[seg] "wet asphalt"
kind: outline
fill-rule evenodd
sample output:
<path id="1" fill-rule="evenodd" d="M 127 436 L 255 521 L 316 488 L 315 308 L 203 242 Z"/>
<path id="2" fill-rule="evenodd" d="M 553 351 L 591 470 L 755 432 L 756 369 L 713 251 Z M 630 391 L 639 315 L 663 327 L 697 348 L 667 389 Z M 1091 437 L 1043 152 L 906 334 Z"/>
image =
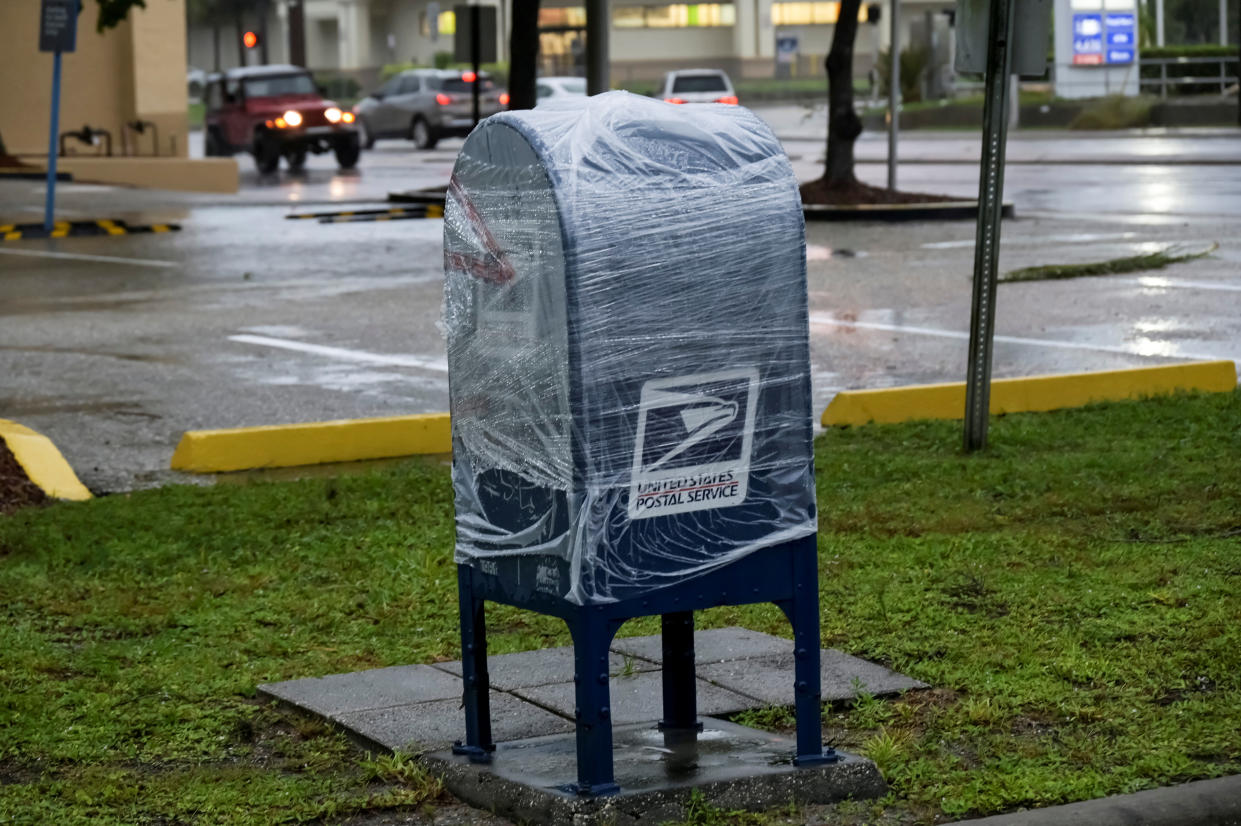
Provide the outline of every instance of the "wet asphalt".
<path id="1" fill-rule="evenodd" d="M 447 378 L 438 321 L 441 299 L 441 221 L 423 220 L 330 224 L 285 219 L 290 212 L 377 207 L 390 191 L 446 184 L 460 140 L 420 153 L 402 141 L 382 141 L 353 173 L 339 173 L 328 156 L 312 159 L 307 173 L 260 178 L 244 157 L 242 191 L 234 196 L 179 194 L 71 184 L 60 186 L 60 217 L 177 221 L 180 233 L 0 243 L 0 414 L 49 434 L 92 490 L 113 492 L 185 478 L 167 470 L 172 451 L 184 430 L 447 410 Z M 1208 258 L 1136 275 L 1002 285 L 998 295 L 996 377 L 1175 363 L 1185 359 L 1241 357 L 1241 131 L 1196 130 L 1185 133 L 1118 134 L 1014 133 L 1005 190 L 1020 216 L 1004 224 L 1001 268 L 1119 258 L 1172 245 L 1189 252 L 1220 245 Z M 816 224 L 807 226 L 815 403 L 820 410 L 839 389 L 964 379 L 974 223 L 959 222 Z M 971 197 L 977 192 L 976 133 L 907 133 L 901 140 L 900 188 Z M 821 169 L 822 144 L 800 106 L 762 110 L 783 140 L 800 178 L 811 178 Z M 43 184 L 0 180 L 0 219 L 37 219 Z M 884 183 L 883 136 L 866 134 L 858 144 L 859 176 L 871 183 Z M 712 251 L 702 251 L 703 277 L 710 278 Z"/>

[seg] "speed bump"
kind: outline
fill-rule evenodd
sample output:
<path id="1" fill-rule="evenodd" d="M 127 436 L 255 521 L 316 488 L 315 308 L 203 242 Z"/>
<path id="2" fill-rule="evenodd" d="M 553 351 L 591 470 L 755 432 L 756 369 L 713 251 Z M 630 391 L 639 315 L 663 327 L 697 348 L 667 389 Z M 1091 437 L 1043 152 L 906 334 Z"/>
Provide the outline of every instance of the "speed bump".
<path id="1" fill-rule="evenodd" d="M 105 236 L 152 233 L 165 233 L 181 230 L 180 224 L 160 223 L 145 225 L 131 225 L 120 219 L 102 219 L 89 221 L 55 221 L 50 232 L 45 229 L 43 223 L 0 224 L 0 240 L 5 241 L 51 239 L 70 237 Z"/>
<path id="2" fill-rule="evenodd" d="M 1001 379 L 991 381 L 990 414 L 995 415 L 1008 413 L 1045 411 L 1082 406 L 1096 402 L 1115 401 L 1171 394 L 1179 391 L 1230 392 L 1238 386 L 1235 362 L 1222 360 L 1120 370 Z M 825 427 L 935 419 L 963 419 L 965 408 L 965 382 L 868 390 L 855 390 L 838 393 L 822 414 L 821 424 Z"/>
<path id="3" fill-rule="evenodd" d="M 320 224 L 333 223 L 348 223 L 376 221 L 404 220 L 443 217 L 443 206 L 435 204 L 426 204 L 414 206 L 374 209 L 288 214 L 286 218 L 296 220 L 317 220 Z"/>
<path id="4" fill-rule="evenodd" d="M 80 481 L 68 463 L 49 438 L 13 421 L 0 419 L 0 437 L 13 455 L 29 480 L 51 497 L 78 501 L 90 499 L 92 494 Z"/>

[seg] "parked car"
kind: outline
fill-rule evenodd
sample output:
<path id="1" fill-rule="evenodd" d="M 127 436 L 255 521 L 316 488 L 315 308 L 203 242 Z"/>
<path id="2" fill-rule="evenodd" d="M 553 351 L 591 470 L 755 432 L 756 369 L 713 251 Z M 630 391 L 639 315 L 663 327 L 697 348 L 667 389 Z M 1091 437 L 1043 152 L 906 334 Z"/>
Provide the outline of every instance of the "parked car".
<path id="1" fill-rule="evenodd" d="M 303 166 L 308 152 L 321 153 L 332 150 L 340 167 L 347 169 L 355 166 L 361 153 L 354 113 L 345 111 L 325 98 L 306 69 L 290 65 L 269 65 L 235 69 L 209 77 L 205 97 L 205 155 L 223 156 L 242 151 L 251 153 L 260 172 L 268 175 L 276 170 L 282 156 L 293 171 Z"/>
<path id="2" fill-rule="evenodd" d="M 484 118 L 503 110 L 509 103 L 509 94 L 497 86 L 488 73 L 467 71 L 423 69 L 412 69 L 394 76 L 356 105 L 354 109 L 363 134 L 363 145 L 369 149 L 378 138 L 402 137 L 412 140 L 418 149 L 432 149 L 441 138 L 466 136 L 474 126 L 472 105 L 473 86 L 478 85 L 480 97 L 480 117 Z"/>
<path id="3" fill-rule="evenodd" d="M 586 95 L 586 83 L 585 78 L 565 76 L 539 77 L 536 84 L 536 106 L 549 101 L 557 101 Z"/>
<path id="4" fill-rule="evenodd" d="M 717 103 L 737 105 L 739 101 L 728 75 L 723 71 L 711 69 L 674 70 L 666 73 L 658 95 L 666 102 L 677 104 L 694 103 Z"/>

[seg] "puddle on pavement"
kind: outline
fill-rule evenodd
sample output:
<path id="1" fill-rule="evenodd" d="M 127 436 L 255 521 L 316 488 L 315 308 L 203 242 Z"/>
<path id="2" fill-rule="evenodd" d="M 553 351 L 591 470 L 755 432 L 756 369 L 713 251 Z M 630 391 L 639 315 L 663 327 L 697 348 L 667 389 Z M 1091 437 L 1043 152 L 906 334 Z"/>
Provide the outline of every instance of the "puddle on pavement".
<path id="1" fill-rule="evenodd" d="M 322 479 L 369 474 L 377 470 L 394 468 L 402 465 L 418 463 L 431 466 L 451 467 L 451 453 L 445 454 L 430 454 L 336 463 L 277 468 L 267 468 L 216 474 L 211 476 L 217 484 L 242 485 L 262 483 L 292 481 L 304 479 Z"/>
<path id="2" fill-rule="evenodd" d="M 49 346 L 8 346 L 0 345 L 0 351 L 21 352 L 34 352 L 109 358 L 144 363 L 167 364 L 175 365 L 184 363 L 179 359 L 172 358 L 165 355 L 122 353 L 97 350 L 87 350 Z M 107 305 L 106 309 L 113 309 L 115 305 Z"/>

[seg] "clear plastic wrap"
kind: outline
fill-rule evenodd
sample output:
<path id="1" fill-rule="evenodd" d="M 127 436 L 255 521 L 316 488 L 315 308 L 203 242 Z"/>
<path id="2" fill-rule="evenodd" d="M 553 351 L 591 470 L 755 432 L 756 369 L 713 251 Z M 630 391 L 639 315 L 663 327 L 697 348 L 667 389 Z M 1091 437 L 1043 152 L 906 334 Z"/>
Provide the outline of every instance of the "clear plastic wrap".
<path id="1" fill-rule="evenodd" d="M 704 573 L 756 550 L 815 533 L 804 233 L 798 188 L 781 146 L 764 123 L 744 108 L 720 105 L 682 106 L 614 91 L 555 108 L 503 113 L 487 119 L 467 139 L 456 164 L 445 210 L 445 321 L 451 397 L 458 561 L 511 581 L 515 593 L 541 593 L 580 605 L 630 598 Z"/>

